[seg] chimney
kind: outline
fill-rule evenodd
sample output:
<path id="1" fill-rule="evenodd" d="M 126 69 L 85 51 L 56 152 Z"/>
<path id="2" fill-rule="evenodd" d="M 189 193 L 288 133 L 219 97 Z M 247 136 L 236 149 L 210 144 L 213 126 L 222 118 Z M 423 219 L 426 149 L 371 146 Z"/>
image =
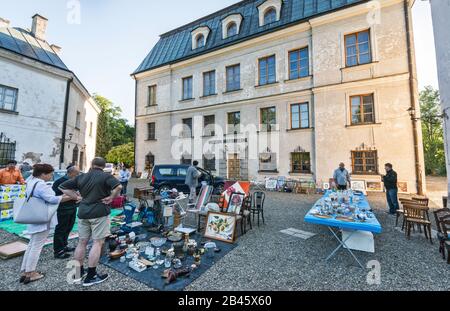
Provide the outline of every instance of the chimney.
<path id="1" fill-rule="evenodd" d="M 46 37 L 46 32 L 48 21 L 48 19 L 38 14 L 35 14 L 32 18 L 32 27 L 31 32 L 35 38 L 39 39 L 40 40 L 45 41 Z"/>
<path id="2" fill-rule="evenodd" d="M 1 17 L 0 18 L 0 28 L 5 28 L 10 26 L 10 21 Z"/>
<path id="3" fill-rule="evenodd" d="M 58 54 L 61 52 L 62 48 L 54 44 L 51 44 L 50 46 L 55 53 Z"/>

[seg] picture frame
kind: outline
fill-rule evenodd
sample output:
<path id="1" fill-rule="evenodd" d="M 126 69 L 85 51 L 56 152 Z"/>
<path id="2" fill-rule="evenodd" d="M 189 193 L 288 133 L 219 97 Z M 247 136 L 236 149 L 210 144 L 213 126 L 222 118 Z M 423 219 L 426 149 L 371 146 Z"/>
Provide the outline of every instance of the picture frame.
<path id="1" fill-rule="evenodd" d="M 407 194 L 409 193 L 408 188 L 408 182 L 399 181 L 398 184 L 398 192 L 400 193 Z"/>
<path id="2" fill-rule="evenodd" d="M 382 182 L 378 181 L 366 181 L 367 191 L 372 192 L 382 192 L 384 191 L 384 187 Z"/>
<path id="3" fill-rule="evenodd" d="M 323 185 L 323 189 L 326 190 L 330 190 L 331 186 L 330 188 L 330 183 L 324 182 Z"/>
<path id="4" fill-rule="evenodd" d="M 208 212 L 207 217 L 207 221 L 206 223 L 204 237 L 207 238 L 225 242 L 228 243 L 234 243 L 235 239 L 236 215 L 214 212 Z"/>
<path id="5" fill-rule="evenodd" d="M 236 192 L 231 194 L 228 206 L 228 208 L 227 212 L 233 214 L 239 215 L 245 198 L 245 194 L 241 193 L 236 193 Z"/>
<path id="6" fill-rule="evenodd" d="M 272 191 L 277 189 L 278 180 L 276 179 L 267 179 L 265 185 L 266 190 L 272 190 Z"/>
<path id="7" fill-rule="evenodd" d="M 366 181 L 364 180 L 352 180 L 351 183 L 351 189 L 355 191 L 360 191 L 364 193 L 365 194 L 367 194 L 367 188 Z"/>

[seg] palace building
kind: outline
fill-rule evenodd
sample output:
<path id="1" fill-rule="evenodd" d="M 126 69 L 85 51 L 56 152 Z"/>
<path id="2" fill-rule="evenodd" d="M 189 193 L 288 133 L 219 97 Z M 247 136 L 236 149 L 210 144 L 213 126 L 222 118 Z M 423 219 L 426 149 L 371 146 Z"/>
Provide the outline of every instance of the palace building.
<path id="1" fill-rule="evenodd" d="M 310 180 L 320 184 L 328 181 L 340 162 L 345 162 L 354 180 L 365 180 L 371 190 L 383 190 L 379 180 L 386 162 L 392 163 L 399 176 L 401 192 L 424 192 L 424 166 L 411 14 L 412 0 L 246 0 L 161 35 L 159 41 L 132 75 L 136 82 L 136 172 L 146 172 L 155 164 L 190 163 L 197 159 L 201 166 L 217 175 L 232 179 L 251 180 L 282 176 L 299 180 Z"/>

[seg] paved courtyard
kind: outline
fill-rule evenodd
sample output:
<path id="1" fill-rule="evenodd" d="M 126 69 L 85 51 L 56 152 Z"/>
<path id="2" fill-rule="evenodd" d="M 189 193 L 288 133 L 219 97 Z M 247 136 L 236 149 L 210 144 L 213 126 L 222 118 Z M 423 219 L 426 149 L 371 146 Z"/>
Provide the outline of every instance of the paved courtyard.
<path id="1" fill-rule="evenodd" d="M 369 195 L 369 200 L 385 232 L 375 237 L 376 254 L 356 252 L 359 259 L 364 263 L 374 260 L 379 261 L 381 266 L 381 285 L 369 285 L 366 280 L 370 269 L 362 270 L 345 250 L 341 250 L 331 261 L 325 262 L 324 258 L 338 245 L 326 228 L 304 223 L 303 218 L 312 205 L 320 196 L 310 196 L 268 192 L 265 205 L 266 224 L 254 228 L 238 240 L 238 246 L 209 270 L 187 287 L 186 290 L 231 290 L 235 291 L 242 290 L 254 291 L 269 290 L 361 290 L 365 291 L 388 290 L 450 290 L 450 268 L 440 256 L 436 239 L 433 245 L 426 241 L 423 235 L 415 235 L 409 241 L 399 229 L 394 228 L 396 218 L 383 213 L 386 205 L 382 194 Z M 22 258 L 0 261 L 0 290 L 50 290 L 55 291 L 86 290 L 80 286 L 70 285 L 65 281 L 67 272 L 66 265 L 68 261 L 57 261 L 53 259 L 52 249 L 48 247 L 44 249 L 38 269 L 46 274 L 46 278 L 39 282 L 26 286 L 19 284 L 17 276 Z M 88 290 L 153 290 L 145 285 L 101 265 L 100 270 L 110 273 L 112 279 Z M 0 244 L 17 238 L 0 230 Z M 304 231 L 302 235 L 295 236 L 280 232 L 290 228 Z M 305 240 L 307 232 L 315 235 Z M 134 181 L 135 184 L 143 181 Z"/>

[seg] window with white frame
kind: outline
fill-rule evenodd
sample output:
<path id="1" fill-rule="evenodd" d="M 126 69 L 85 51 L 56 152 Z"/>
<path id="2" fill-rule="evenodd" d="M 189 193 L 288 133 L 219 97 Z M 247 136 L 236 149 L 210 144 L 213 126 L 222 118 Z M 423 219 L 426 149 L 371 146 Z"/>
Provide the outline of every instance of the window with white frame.
<path id="1" fill-rule="evenodd" d="M 0 110 L 12 111 L 16 111 L 17 106 L 16 108 L 18 90 L 17 89 L 1 85 L 0 86 Z"/>
<path id="2" fill-rule="evenodd" d="M 269 25 L 280 20 L 281 18 L 282 0 L 268 0 L 264 2 L 259 6 L 258 5 L 259 15 L 259 26 L 262 26 Z"/>
<path id="3" fill-rule="evenodd" d="M 192 76 L 181 79 L 183 83 L 182 94 L 182 100 L 186 100 L 193 99 L 193 78 Z"/>
<path id="4" fill-rule="evenodd" d="M 213 71 L 211 71 L 203 73 L 203 96 L 207 96 L 214 95 L 216 94 L 215 79 L 216 73 L 213 69 Z"/>
<path id="5" fill-rule="evenodd" d="M 206 44 L 210 33 L 210 29 L 208 27 L 204 26 L 205 27 L 199 27 L 195 29 L 191 32 L 192 40 L 192 50 L 193 50 L 204 47 Z"/>
<path id="6" fill-rule="evenodd" d="M 240 28 L 243 18 L 244 17 L 240 14 L 231 14 L 223 19 L 222 22 L 222 39 L 227 39 L 227 38 L 235 36 L 239 34 Z"/>

